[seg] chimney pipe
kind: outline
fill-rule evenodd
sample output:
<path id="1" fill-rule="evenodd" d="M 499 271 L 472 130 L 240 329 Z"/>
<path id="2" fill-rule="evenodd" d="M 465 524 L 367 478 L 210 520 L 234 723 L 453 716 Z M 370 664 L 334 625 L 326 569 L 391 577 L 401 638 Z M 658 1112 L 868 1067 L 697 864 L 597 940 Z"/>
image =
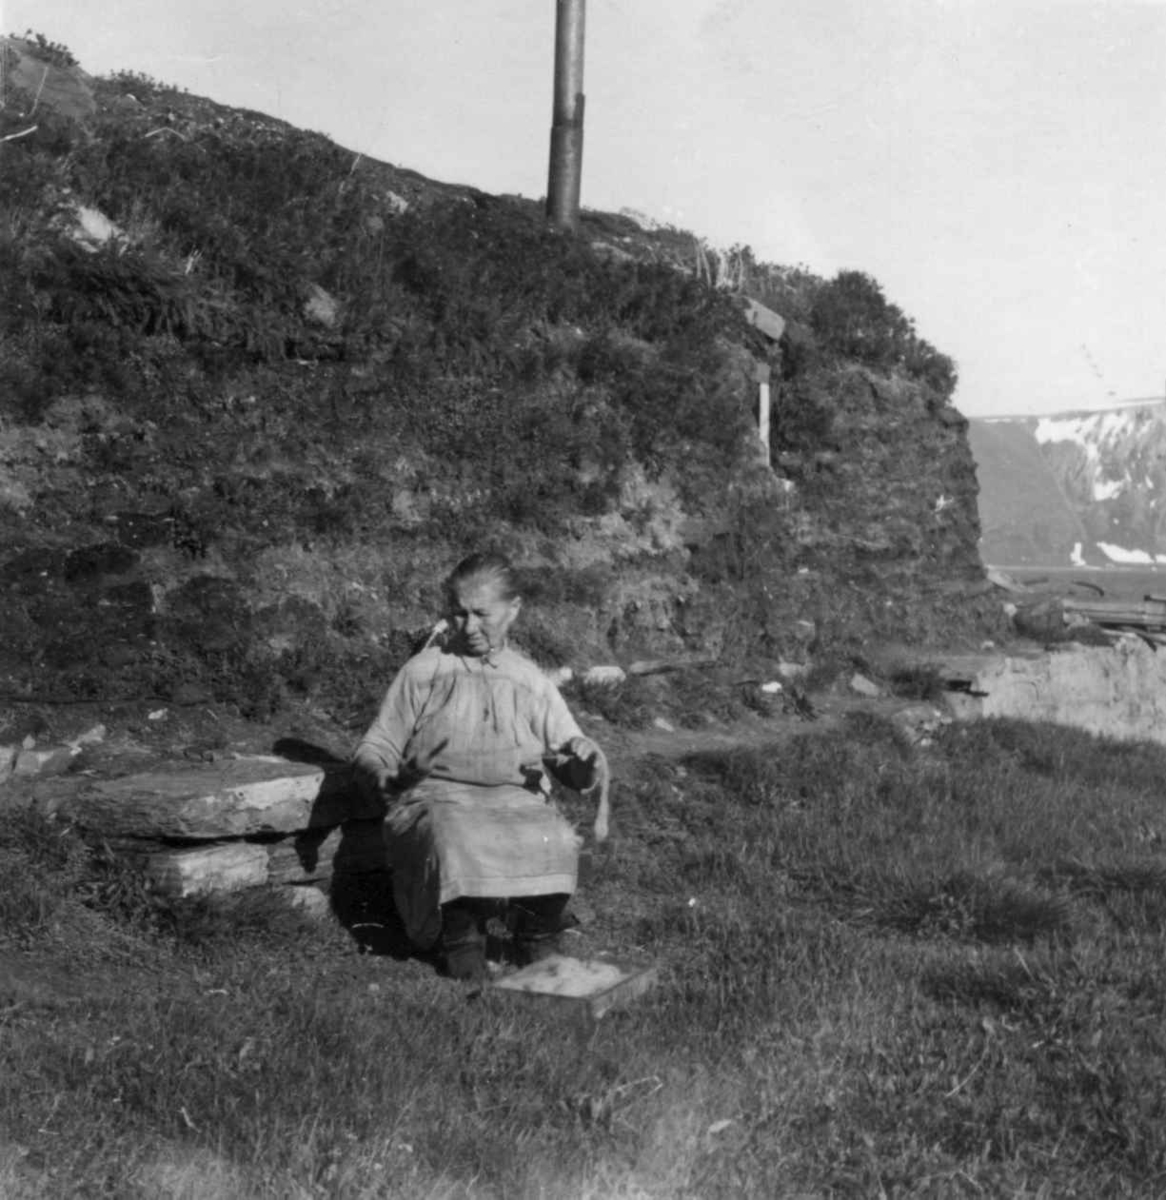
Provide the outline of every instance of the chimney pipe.
<path id="1" fill-rule="evenodd" d="M 584 116 L 583 71 L 585 0 L 556 0 L 556 21 L 553 122 L 551 133 L 547 199 L 547 215 L 553 226 L 561 230 L 575 231 L 579 220 Z"/>

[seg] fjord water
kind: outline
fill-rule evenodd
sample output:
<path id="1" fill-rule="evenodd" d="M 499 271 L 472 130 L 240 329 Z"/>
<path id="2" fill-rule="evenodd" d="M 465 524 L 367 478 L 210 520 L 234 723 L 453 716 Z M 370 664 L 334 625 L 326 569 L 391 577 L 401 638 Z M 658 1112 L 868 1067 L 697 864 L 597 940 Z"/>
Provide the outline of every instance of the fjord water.
<path id="1" fill-rule="evenodd" d="M 1118 600 L 1140 600 L 1150 595 L 1166 597 L 1166 567 L 1143 566 L 1090 568 L 1086 567 L 1049 567 L 1000 565 L 998 569 L 1003 571 L 1019 582 L 1034 586 L 1047 586 L 1058 590 L 1067 589 L 1080 590 L 1082 594 L 1100 588 L 1104 598 Z"/>

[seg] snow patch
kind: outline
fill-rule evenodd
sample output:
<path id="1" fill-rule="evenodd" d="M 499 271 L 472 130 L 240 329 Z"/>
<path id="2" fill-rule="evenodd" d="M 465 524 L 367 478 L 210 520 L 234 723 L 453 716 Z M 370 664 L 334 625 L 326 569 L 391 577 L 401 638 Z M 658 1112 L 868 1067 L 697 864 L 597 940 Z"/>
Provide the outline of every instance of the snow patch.
<path id="1" fill-rule="evenodd" d="M 1102 542 L 1096 542 L 1098 548 L 1113 562 L 1125 565 L 1153 565 L 1155 560 L 1148 552 L 1140 550 L 1132 550 L 1113 544 Z"/>
<path id="2" fill-rule="evenodd" d="M 1082 447 L 1092 460 L 1096 458 L 1098 445 L 1119 434 L 1128 434 L 1138 422 L 1137 410 L 1112 410 L 1079 416 L 1045 417 L 1038 419 L 1034 432 L 1035 439 L 1041 444 L 1062 441 L 1071 441 Z"/>
<path id="3" fill-rule="evenodd" d="M 1070 561 L 1073 566 L 1082 567 L 1087 565 L 1083 556 L 1083 544 L 1077 541 L 1074 545 L 1070 555 Z"/>
<path id="4" fill-rule="evenodd" d="M 1113 499 L 1121 493 L 1125 485 L 1125 480 L 1095 480 L 1092 491 L 1094 501 L 1099 502 Z"/>

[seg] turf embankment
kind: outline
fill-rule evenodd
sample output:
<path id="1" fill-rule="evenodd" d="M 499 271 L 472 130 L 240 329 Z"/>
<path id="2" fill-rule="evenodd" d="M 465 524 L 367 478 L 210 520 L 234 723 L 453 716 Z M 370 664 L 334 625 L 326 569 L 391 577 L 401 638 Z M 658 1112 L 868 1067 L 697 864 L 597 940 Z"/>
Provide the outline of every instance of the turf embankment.
<path id="1" fill-rule="evenodd" d="M 535 610 L 523 624 L 524 648 L 542 663 L 577 667 L 672 655 L 846 664 L 872 640 L 974 645 L 1002 636 L 1000 606 L 980 593 L 975 475 L 963 418 L 952 405 L 956 368 L 860 270 L 824 280 L 801 268 L 759 263 L 743 246 L 718 257 L 682 230 L 645 230 L 624 215 L 584 213 L 578 238 L 550 232 L 537 203 L 435 182 L 256 113 L 229 108 L 134 75 L 81 80 L 60 45 L 0 38 L 0 337 L 0 624 L 0 697 L 52 703 L 226 703 L 257 722 L 304 701 L 337 715 L 371 701 L 438 613 L 441 578 L 467 551 L 493 545 L 517 562 Z M 80 108 L 65 113 L 16 86 L 68 67 Z M 771 371 L 772 444 L 768 462 L 756 434 L 757 368 Z M 779 345 L 748 322 L 746 299 L 763 302 L 787 322 Z"/>
<path id="2" fill-rule="evenodd" d="M 159 915 L 127 877 L 90 859 L 66 831 L 26 820 L 0 831 L 0 1192 L 6 1196 L 768 1196 L 1153 1195 L 1162 1193 L 1166 880 L 1160 788 L 1166 753 L 1156 746 L 1111 744 L 1050 727 L 996 721 L 948 729 L 930 749 L 906 749 L 888 725 L 868 717 L 779 746 L 640 763 L 623 788 L 616 844 L 589 884 L 588 944 L 649 956 L 663 968 L 656 992 L 583 1037 L 554 1017 L 467 994 L 420 963 L 359 954 L 342 926 L 313 927 L 252 903 Z"/>

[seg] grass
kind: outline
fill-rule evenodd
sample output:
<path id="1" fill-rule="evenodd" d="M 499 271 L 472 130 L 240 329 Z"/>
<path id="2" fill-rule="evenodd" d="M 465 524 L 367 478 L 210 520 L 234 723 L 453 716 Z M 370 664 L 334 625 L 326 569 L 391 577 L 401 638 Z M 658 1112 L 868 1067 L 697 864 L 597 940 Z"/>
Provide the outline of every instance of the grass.
<path id="1" fill-rule="evenodd" d="M 358 954 L 340 925 L 315 926 L 255 898 L 221 914 L 203 907 L 162 915 L 111 865 L 94 865 L 70 833 L 28 817 L 0 832 L 0 1192 L 6 1196 L 322 1197 L 327 1196 L 1154 1196 L 1164 1189 L 1162 1001 L 1166 992 L 1166 879 L 1160 794 L 1165 752 L 1149 745 L 1120 746 L 1051 727 L 997 721 L 948 729 L 927 752 L 906 751 L 890 726 L 870 720 L 767 747 L 638 762 L 620 789 L 617 839 L 585 889 L 598 914 L 582 942 L 659 962 L 661 986 L 635 1007 L 583 1032 L 554 1016 L 467 994 L 419 963 Z"/>

